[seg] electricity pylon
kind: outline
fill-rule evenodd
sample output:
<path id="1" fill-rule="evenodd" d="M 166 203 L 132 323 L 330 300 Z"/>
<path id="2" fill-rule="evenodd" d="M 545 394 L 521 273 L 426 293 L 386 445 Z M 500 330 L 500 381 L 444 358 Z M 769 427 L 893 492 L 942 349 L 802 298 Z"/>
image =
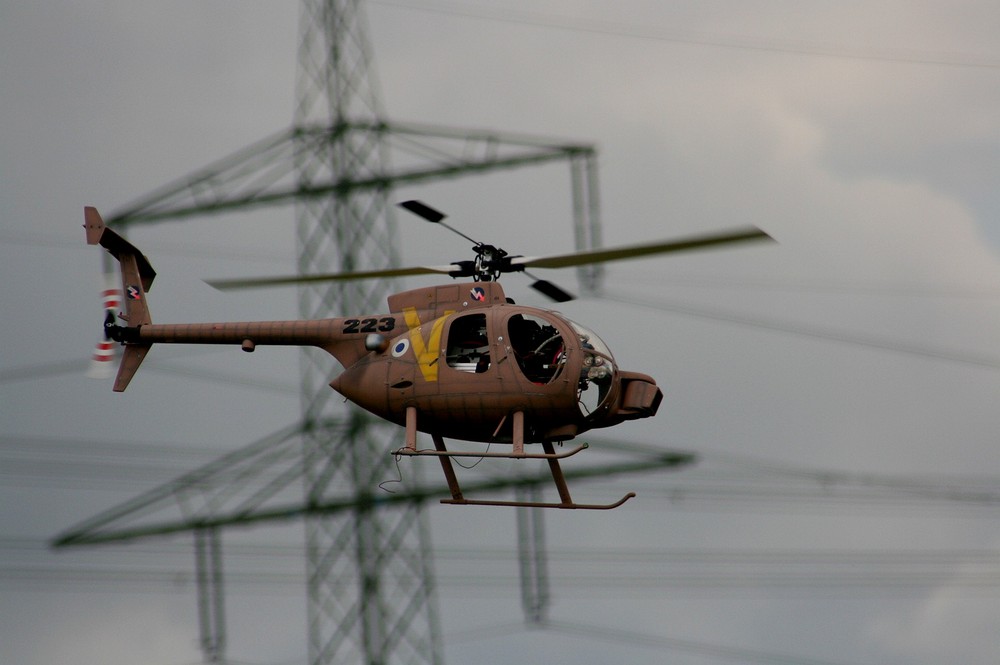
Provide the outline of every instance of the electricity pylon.
<path id="1" fill-rule="evenodd" d="M 329 357 L 315 348 L 301 353 L 301 393 L 304 428 L 302 435 L 307 504 L 321 501 L 330 487 L 348 487 L 359 503 L 346 519 L 306 516 L 309 664 L 356 663 L 441 663 L 436 617 L 431 600 L 428 533 L 420 503 L 409 503 L 395 509 L 378 509 L 371 495 L 392 464 L 385 445 L 396 433 L 355 407 L 343 407 L 328 388 Z M 357 0 L 306 0 L 302 5 L 295 113 L 295 127 L 324 126 L 330 129 L 326 142 L 295 139 L 295 175 L 297 188 L 306 191 L 322 183 L 344 183 L 327 196 L 297 201 L 298 270 L 301 274 L 387 268 L 396 266 L 394 235 L 386 205 L 390 184 L 361 187 L 349 184 L 359 179 L 377 178 L 388 172 L 386 149 L 378 128 L 385 116 L 372 80 L 371 51 Z M 299 291 L 299 314 L 304 318 L 323 318 L 333 312 L 376 312 L 389 293 L 389 279 L 303 286 Z M 316 423 L 346 421 L 345 436 L 331 436 L 330 430 Z M 352 125 L 352 121 L 370 122 L 367 128 Z"/>

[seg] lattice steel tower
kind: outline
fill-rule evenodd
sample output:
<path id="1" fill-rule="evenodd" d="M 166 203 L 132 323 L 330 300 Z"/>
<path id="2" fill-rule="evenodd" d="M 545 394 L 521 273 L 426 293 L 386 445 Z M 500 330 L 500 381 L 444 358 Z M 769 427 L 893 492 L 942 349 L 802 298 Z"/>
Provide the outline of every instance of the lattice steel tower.
<path id="1" fill-rule="evenodd" d="M 371 494 L 391 470 L 387 444 L 398 437 L 398 428 L 380 422 L 354 406 L 346 407 L 327 386 L 331 361 L 328 354 L 312 349 L 303 353 L 301 395 L 305 427 L 303 436 L 307 502 L 320 502 L 330 488 L 349 488 L 358 505 L 350 514 L 338 517 L 310 516 L 306 518 L 308 597 L 309 662 L 313 665 L 332 663 L 438 663 L 437 625 L 430 599 L 428 537 L 419 503 L 376 509 Z M 341 183 L 330 195 L 297 201 L 298 270 L 302 274 L 386 268 L 395 265 L 394 235 L 387 209 L 387 185 L 369 184 L 389 171 L 381 131 L 384 115 L 371 71 L 371 51 L 358 0 L 306 0 L 302 5 L 296 88 L 295 126 L 325 128 L 325 141 L 302 132 L 295 144 L 296 179 L 301 190 L 313 189 L 320 183 Z M 390 290 L 387 279 L 305 286 L 300 289 L 299 307 L 302 318 L 323 318 L 335 313 L 380 311 Z"/>

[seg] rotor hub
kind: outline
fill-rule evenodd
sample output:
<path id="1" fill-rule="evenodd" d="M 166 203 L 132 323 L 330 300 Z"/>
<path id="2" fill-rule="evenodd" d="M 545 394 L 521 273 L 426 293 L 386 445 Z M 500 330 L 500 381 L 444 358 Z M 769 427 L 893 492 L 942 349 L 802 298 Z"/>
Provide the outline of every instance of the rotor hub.
<path id="1" fill-rule="evenodd" d="M 480 244 L 475 247 L 476 255 L 473 276 L 474 281 L 481 281 L 486 282 L 497 281 L 502 273 L 510 270 L 509 261 L 504 260 L 509 256 L 505 250 L 491 245 Z"/>

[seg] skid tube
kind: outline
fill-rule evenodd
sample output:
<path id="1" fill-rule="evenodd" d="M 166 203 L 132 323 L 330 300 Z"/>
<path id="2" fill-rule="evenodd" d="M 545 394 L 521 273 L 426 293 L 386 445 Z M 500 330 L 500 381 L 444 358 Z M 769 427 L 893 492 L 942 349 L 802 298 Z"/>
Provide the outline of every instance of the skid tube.
<path id="1" fill-rule="evenodd" d="M 458 505 L 469 505 L 515 507 L 573 509 L 602 510 L 610 510 L 618 507 L 637 495 L 634 492 L 630 492 L 617 501 L 609 504 L 580 504 L 572 502 L 566 503 L 529 502 L 507 501 L 476 500 L 462 499 L 442 499 L 441 504 Z"/>
<path id="2" fill-rule="evenodd" d="M 435 449 L 412 449 L 405 447 L 393 451 L 391 455 L 420 456 L 459 457 L 482 458 L 533 459 L 564 459 L 574 455 L 588 448 L 590 444 L 584 443 L 574 448 L 560 453 L 534 453 L 455 451 Z"/>
<path id="3" fill-rule="evenodd" d="M 435 433 L 432 437 L 435 445 L 435 450 L 419 450 L 409 447 L 395 451 L 395 454 L 414 456 L 436 456 L 440 461 L 452 498 L 441 500 L 441 504 L 514 507 L 597 510 L 608 510 L 617 508 L 636 495 L 631 491 L 619 500 L 609 504 L 580 504 L 573 501 L 559 463 L 559 459 L 571 456 L 586 448 L 586 443 L 564 453 L 555 453 L 552 443 L 548 441 L 542 443 L 544 454 L 506 453 L 479 454 L 462 452 L 454 453 L 447 450 L 443 438 Z M 547 461 L 560 498 L 559 503 L 482 500 L 465 499 L 450 458 L 460 456 L 483 456 L 519 459 L 543 459 Z"/>

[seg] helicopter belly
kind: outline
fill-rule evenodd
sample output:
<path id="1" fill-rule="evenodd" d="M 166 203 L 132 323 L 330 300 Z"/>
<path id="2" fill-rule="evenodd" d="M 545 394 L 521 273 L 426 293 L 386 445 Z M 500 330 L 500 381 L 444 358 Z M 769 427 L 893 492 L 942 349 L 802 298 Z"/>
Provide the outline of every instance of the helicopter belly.
<path id="1" fill-rule="evenodd" d="M 352 402 L 378 416 L 400 425 L 405 425 L 407 407 L 416 407 L 418 414 L 418 430 L 456 439 L 484 442 L 511 442 L 512 417 L 515 412 L 524 412 L 527 441 L 540 441 L 554 431 L 575 432 L 578 413 L 575 403 L 561 395 L 523 392 L 504 392 L 492 381 L 458 390 L 442 391 L 437 383 L 426 382 L 415 376 L 415 365 L 407 363 L 362 362 L 345 371 L 330 383 L 331 387 Z"/>
<path id="2" fill-rule="evenodd" d="M 430 433 L 436 433 L 449 438 L 472 441 L 510 443 L 512 439 L 513 413 L 518 412 L 524 413 L 526 442 L 539 442 L 547 438 L 554 429 L 576 432 L 576 428 L 573 424 L 577 419 L 577 412 L 574 404 L 564 404 L 562 400 L 539 394 L 533 395 L 522 393 L 516 395 L 482 392 L 468 392 L 436 395 L 414 400 L 409 405 L 418 408 L 418 430 Z"/>

